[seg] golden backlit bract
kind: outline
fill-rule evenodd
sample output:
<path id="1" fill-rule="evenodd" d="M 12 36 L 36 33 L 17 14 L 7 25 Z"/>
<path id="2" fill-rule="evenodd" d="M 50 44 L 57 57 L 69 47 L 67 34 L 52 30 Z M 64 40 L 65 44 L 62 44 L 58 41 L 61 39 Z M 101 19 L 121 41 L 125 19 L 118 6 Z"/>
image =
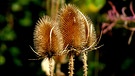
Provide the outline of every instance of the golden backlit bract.
<path id="1" fill-rule="evenodd" d="M 96 34 L 95 28 L 92 22 L 89 18 L 90 17 L 85 16 L 81 11 L 77 10 L 79 14 L 79 18 L 81 19 L 81 23 L 83 23 L 80 25 L 85 27 L 85 34 L 83 34 L 87 37 L 85 38 L 86 42 L 85 47 L 86 48 L 90 46 L 93 47 L 96 46 L 92 44 L 96 44 L 97 39 Z M 94 46 L 92 46 L 92 45 L 93 45 Z"/>

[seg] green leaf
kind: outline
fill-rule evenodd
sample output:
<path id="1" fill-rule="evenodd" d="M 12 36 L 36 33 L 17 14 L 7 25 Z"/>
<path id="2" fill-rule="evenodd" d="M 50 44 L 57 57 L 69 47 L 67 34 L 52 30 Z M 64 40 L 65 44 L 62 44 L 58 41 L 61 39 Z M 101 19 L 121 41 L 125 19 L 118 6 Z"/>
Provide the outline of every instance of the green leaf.
<path id="1" fill-rule="evenodd" d="M 20 23 L 21 26 L 28 27 L 32 25 L 31 13 L 28 11 L 26 11 L 25 14 L 24 18 L 20 19 L 19 23 Z"/>
<path id="2" fill-rule="evenodd" d="M 17 57 L 20 53 L 20 52 L 19 48 L 16 47 L 12 47 L 9 49 L 11 54 L 13 57 Z"/>
<path id="3" fill-rule="evenodd" d="M 22 66 L 23 65 L 20 59 L 16 58 L 13 60 L 16 66 Z"/>
<path id="4" fill-rule="evenodd" d="M 92 69 L 99 68 L 97 69 L 102 70 L 105 66 L 105 64 L 98 62 L 94 61 L 90 63 L 89 64 L 89 68 Z"/>
<path id="5" fill-rule="evenodd" d="M 1 43 L 0 48 L 0 54 L 5 53 L 3 52 L 7 50 L 7 47 L 5 43 Z"/>
<path id="6" fill-rule="evenodd" d="M 128 69 L 133 62 L 133 59 L 129 58 L 125 59 L 125 60 L 122 65 L 121 68 L 123 70 L 124 70 Z"/>
<path id="7" fill-rule="evenodd" d="M 16 34 L 15 33 L 10 26 L 11 25 L 9 25 L 5 26 L 1 31 L 0 29 L 0 40 L 5 41 L 12 41 L 16 38 Z"/>
<path id="8" fill-rule="evenodd" d="M 86 0 L 86 4 L 92 13 L 93 12 L 97 12 L 105 5 L 106 1 L 107 0 Z"/>
<path id="9" fill-rule="evenodd" d="M 22 10 L 22 6 L 18 3 L 13 3 L 11 7 L 12 11 L 16 12 Z"/>
<path id="10" fill-rule="evenodd" d="M 1 55 L 0 56 L 0 65 L 3 65 L 6 61 L 5 57 Z"/>
<path id="11" fill-rule="evenodd" d="M 26 17 L 24 18 L 19 21 L 22 26 L 26 27 L 31 26 L 32 22 L 30 18 L 28 17 Z"/>
<path id="12" fill-rule="evenodd" d="M 6 22 L 5 16 L 1 15 L 0 16 L 0 23 L 4 22 L 5 20 Z"/>
<path id="13" fill-rule="evenodd" d="M 22 5 L 28 5 L 30 2 L 30 0 L 18 0 L 18 3 Z"/>

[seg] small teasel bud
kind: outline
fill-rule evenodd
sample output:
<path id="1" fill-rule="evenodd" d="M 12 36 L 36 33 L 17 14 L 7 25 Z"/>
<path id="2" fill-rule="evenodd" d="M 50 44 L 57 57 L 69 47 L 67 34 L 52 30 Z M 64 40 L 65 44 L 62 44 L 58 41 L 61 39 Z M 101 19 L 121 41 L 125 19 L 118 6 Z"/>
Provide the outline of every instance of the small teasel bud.
<path id="1" fill-rule="evenodd" d="M 62 51 L 63 49 L 63 41 L 62 34 L 61 34 L 59 29 L 58 27 L 58 23 L 56 21 L 52 20 L 51 19 L 51 18 L 47 16 L 43 16 L 38 22 L 35 28 L 34 35 L 34 43 L 36 50 L 36 55 L 37 53 L 40 57 L 44 58 L 49 61 L 49 76 L 53 76 L 54 64 L 53 56 L 58 55 L 59 51 Z M 42 62 L 42 65 L 43 66 L 43 64 L 46 62 Z M 45 68 L 46 73 L 48 73 L 46 70 Z M 44 68 L 44 67 L 41 67 L 43 68 Z"/>

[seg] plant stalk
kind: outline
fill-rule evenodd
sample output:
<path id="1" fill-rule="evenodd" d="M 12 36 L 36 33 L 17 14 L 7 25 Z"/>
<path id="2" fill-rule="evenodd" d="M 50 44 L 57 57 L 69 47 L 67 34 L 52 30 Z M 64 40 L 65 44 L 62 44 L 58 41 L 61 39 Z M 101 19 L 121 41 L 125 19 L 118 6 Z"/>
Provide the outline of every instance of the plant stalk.
<path id="1" fill-rule="evenodd" d="M 53 59 L 51 57 L 49 60 L 49 66 L 50 72 L 50 76 L 53 76 Z"/>
<path id="2" fill-rule="evenodd" d="M 73 73 L 74 67 L 74 56 L 71 51 L 71 54 L 69 56 L 69 69 L 68 67 L 69 71 L 68 74 L 69 72 L 69 76 L 73 76 L 74 72 Z"/>
<path id="3" fill-rule="evenodd" d="M 87 52 L 84 52 L 82 56 L 83 60 L 83 72 L 84 72 L 83 76 L 87 76 L 88 72 L 87 73 L 88 70 L 87 65 L 88 67 L 87 60 Z"/>

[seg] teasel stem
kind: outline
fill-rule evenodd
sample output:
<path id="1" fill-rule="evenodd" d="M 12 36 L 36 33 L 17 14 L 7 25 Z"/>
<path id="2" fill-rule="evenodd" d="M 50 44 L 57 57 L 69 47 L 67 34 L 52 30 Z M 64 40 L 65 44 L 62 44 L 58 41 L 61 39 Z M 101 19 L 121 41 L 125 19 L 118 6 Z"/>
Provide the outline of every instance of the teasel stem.
<path id="1" fill-rule="evenodd" d="M 47 2 L 46 6 L 47 5 L 46 7 L 47 11 L 47 13 L 51 18 L 55 20 L 56 19 L 59 8 L 63 6 L 65 4 L 65 0 L 47 0 L 46 4 Z"/>
<path id="2" fill-rule="evenodd" d="M 68 68 L 69 70 L 68 74 L 69 72 L 69 76 L 73 76 L 74 72 L 73 73 L 74 67 L 74 55 L 70 50 L 69 54 L 70 52 L 69 57 L 69 68 Z"/>
<path id="3" fill-rule="evenodd" d="M 50 72 L 50 76 L 53 76 L 53 59 L 51 57 L 49 60 L 49 66 Z"/>
<path id="4" fill-rule="evenodd" d="M 51 16 L 52 18 L 54 16 L 54 12 L 55 8 L 54 10 L 55 5 L 54 7 L 55 3 L 55 0 L 51 0 Z"/>
<path id="5" fill-rule="evenodd" d="M 130 44 L 134 33 L 134 31 L 131 31 L 131 32 L 128 42 L 128 46 Z"/>
<path id="6" fill-rule="evenodd" d="M 87 76 L 88 73 L 87 72 L 88 70 L 87 65 L 88 67 L 87 62 L 87 52 L 84 52 L 82 56 L 83 60 L 83 72 L 84 72 L 83 76 Z"/>

